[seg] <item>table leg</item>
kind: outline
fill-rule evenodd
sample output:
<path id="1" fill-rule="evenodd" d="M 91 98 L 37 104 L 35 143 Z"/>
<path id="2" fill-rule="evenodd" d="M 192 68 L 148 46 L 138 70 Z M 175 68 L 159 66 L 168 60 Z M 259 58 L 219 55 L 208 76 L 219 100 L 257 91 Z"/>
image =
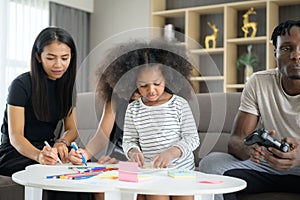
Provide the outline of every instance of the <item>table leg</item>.
<path id="1" fill-rule="evenodd" d="M 122 200 L 137 200 L 137 193 L 122 192 L 121 191 Z"/>
<path id="2" fill-rule="evenodd" d="M 137 193 L 131 193 L 119 191 L 108 191 L 104 193 L 105 197 L 105 200 L 136 200 L 137 198 Z"/>
<path id="3" fill-rule="evenodd" d="M 121 197 L 121 193 L 118 191 L 108 191 L 104 193 L 104 197 L 105 195 L 104 199 L 107 200 L 119 200 L 123 199 Z"/>
<path id="4" fill-rule="evenodd" d="M 194 200 L 214 200 L 214 194 L 197 194 L 195 195 L 194 196 Z"/>
<path id="5" fill-rule="evenodd" d="M 40 188 L 31 187 L 29 186 L 25 186 L 25 200 L 42 200 L 42 189 Z"/>

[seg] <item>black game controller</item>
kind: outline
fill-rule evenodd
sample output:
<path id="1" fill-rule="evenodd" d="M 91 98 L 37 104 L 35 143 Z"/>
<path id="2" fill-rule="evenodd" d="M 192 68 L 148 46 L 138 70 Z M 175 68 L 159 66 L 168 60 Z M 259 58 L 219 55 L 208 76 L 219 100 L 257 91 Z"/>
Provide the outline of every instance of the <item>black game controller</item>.
<path id="1" fill-rule="evenodd" d="M 269 134 L 265 129 L 258 129 L 256 130 L 244 139 L 244 144 L 248 145 L 257 144 L 263 146 L 267 148 L 269 147 L 273 147 L 283 152 L 287 152 L 291 149 L 290 148 L 289 144 L 285 142 L 281 142 L 275 139 L 271 136 Z"/>

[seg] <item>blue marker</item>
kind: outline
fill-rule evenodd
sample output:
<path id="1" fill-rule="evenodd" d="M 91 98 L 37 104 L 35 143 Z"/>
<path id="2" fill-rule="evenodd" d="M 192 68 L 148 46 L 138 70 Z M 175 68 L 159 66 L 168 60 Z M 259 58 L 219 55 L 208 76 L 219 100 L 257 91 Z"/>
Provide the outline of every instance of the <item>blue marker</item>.
<path id="1" fill-rule="evenodd" d="M 49 175 L 51 176 L 46 176 L 46 179 L 59 179 L 61 175 Z"/>
<path id="2" fill-rule="evenodd" d="M 78 153 L 81 155 L 82 161 L 83 162 L 85 166 L 87 166 L 87 162 L 82 153 Z M 74 142 L 72 142 L 71 145 L 76 152 L 78 149 L 78 147 L 76 143 Z"/>
<path id="3" fill-rule="evenodd" d="M 72 180 L 80 180 L 89 178 L 93 177 L 93 175 L 89 175 L 87 176 L 83 176 L 73 177 Z"/>

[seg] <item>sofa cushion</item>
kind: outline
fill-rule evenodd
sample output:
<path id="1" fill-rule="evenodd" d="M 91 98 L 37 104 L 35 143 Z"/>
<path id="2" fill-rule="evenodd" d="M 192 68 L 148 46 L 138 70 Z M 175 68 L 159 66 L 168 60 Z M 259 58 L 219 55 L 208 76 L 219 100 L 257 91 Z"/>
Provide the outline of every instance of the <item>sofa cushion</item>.
<path id="1" fill-rule="evenodd" d="M 91 92 L 87 92 L 83 93 L 78 93 L 77 98 L 76 108 L 77 110 L 77 122 L 78 128 L 83 129 L 96 129 L 98 125 L 98 114 L 103 112 L 102 111 L 102 107 L 96 104 L 95 95 L 95 93 Z"/>
<path id="2" fill-rule="evenodd" d="M 195 162 L 196 167 L 198 167 L 198 165 L 201 159 L 205 156 L 211 152 L 227 152 L 227 145 L 230 135 L 231 134 L 223 133 L 217 133 L 211 132 L 209 133 L 199 133 L 201 144 L 194 152 Z"/>
<path id="3" fill-rule="evenodd" d="M 200 93 L 196 95 L 198 102 L 200 117 L 199 121 L 198 132 L 224 132 L 230 133 L 233 122 L 239 106 L 240 102 L 241 93 Z"/>
<path id="4" fill-rule="evenodd" d="M 201 142 L 199 147 L 194 151 L 196 168 L 200 160 L 205 156 L 211 152 L 227 152 L 227 146 L 230 135 L 233 122 L 239 107 L 240 101 L 241 93 L 200 93 L 196 94 L 198 106 L 198 109 L 192 108 L 196 120 L 198 120 L 198 132 Z M 197 119 L 197 114 L 200 116 Z"/>
<path id="5" fill-rule="evenodd" d="M 24 199 L 24 187 L 14 182 L 13 182 L 11 177 L 5 176 L 0 175 L 0 200 L 20 200 Z"/>
<path id="6" fill-rule="evenodd" d="M 99 122 L 100 116 L 102 112 L 103 108 L 103 105 L 99 105 L 101 104 L 96 101 L 95 93 L 93 92 L 85 92 L 83 93 L 79 93 L 77 97 L 76 110 L 77 108 L 77 119 L 78 137 L 76 141 L 79 147 L 85 147 L 90 139 L 95 135 Z"/>

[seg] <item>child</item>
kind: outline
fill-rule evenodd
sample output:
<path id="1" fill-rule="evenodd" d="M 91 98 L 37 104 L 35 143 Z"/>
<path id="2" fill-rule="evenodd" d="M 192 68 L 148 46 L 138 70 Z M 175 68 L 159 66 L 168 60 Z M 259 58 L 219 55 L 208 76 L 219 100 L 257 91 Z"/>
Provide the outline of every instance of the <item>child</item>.
<path id="1" fill-rule="evenodd" d="M 171 77 L 175 80 L 180 81 L 183 75 L 179 73 L 170 66 L 160 64 L 155 58 L 155 54 L 160 54 L 158 49 L 149 49 L 145 50 L 143 57 L 145 64 L 138 67 L 136 74 L 136 85 L 141 96 L 139 99 L 128 105 L 125 116 L 123 143 L 123 149 L 126 156 L 131 160 L 138 163 L 141 168 L 146 163 L 152 163 L 153 167 L 158 168 L 165 168 L 171 165 L 177 168 L 194 169 L 194 159 L 193 152 L 200 144 L 196 126 L 191 110 L 187 101 L 183 98 L 173 93 L 171 89 L 171 83 L 167 77 Z M 170 198 L 164 196 L 147 196 L 147 198 L 161 199 Z M 193 199 L 193 197 L 181 197 L 172 197 L 172 199 Z"/>
<path id="2" fill-rule="evenodd" d="M 187 56 L 185 47 L 176 45 L 162 40 L 152 40 L 148 42 L 140 40 L 131 41 L 119 44 L 110 49 L 106 54 L 103 61 L 99 65 L 97 76 L 97 85 L 96 89 L 97 99 L 104 103 L 104 109 L 97 132 L 94 137 L 90 140 L 85 149 L 80 148 L 77 152 L 71 150 L 69 158 L 73 164 L 82 164 L 82 160 L 78 152 L 82 152 L 86 159 L 90 159 L 96 154 L 103 151 L 106 147 L 108 139 L 108 153 L 97 161 L 100 163 L 116 163 L 120 160 L 127 160 L 122 147 L 125 112 L 129 102 L 138 98 L 140 94 L 136 92 L 136 81 L 132 77 L 132 73 L 136 67 L 147 63 L 144 56 L 146 51 L 150 50 L 155 57 L 155 61 L 168 66 L 172 66 L 173 71 L 170 75 L 174 72 L 182 75 L 175 84 L 170 85 L 171 90 L 182 96 L 187 97 L 191 96 L 191 90 L 186 88 L 190 86 L 189 77 L 192 70 L 192 66 Z M 96 194 L 96 199 L 104 199 L 103 194 Z M 167 76 L 168 83 L 173 82 L 174 77 Z"/>

